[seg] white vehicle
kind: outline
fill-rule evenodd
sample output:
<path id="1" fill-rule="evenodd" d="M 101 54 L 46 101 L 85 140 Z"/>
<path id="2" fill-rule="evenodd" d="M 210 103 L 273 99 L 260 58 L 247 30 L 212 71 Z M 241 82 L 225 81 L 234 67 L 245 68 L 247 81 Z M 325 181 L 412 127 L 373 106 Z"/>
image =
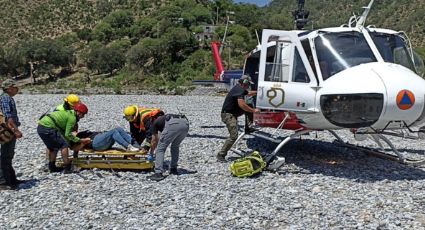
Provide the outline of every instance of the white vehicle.
<path id="1" fill-rule="evenodd" d="M 293 134 L 278 142 L 279 144 L 267 160 L 271 161 L 280 149 L 290 140 L 303 134 L 317 130 L 329 130 L 341 143 L 345 143 L 333 130 L 350 129 L 359 141 L 369 136 L 383 149 L 381 141 L 385 142 L 394 152 L 389 158 L 408 164 L 421 164 L 425 161 L 412 161 L 402 156 L 385 136 L 389 135 L 413 138 L 424 138 L 424 130 L 420 128 L 425 121 L 425 81 L 422 77 L 424 72 L 423 61 L 412 51 L 408 37 L 403 32 L 364 26 L 365 21 L 374 0 L 372 0 L 361 17 L 352 16 L 348 24 L 340 27 L 319 29 L 311 31 L 295 30 L 291 31 L 271 30 L 263 30 L 261 44 L 249 54 L 245 64 L 244 73 L 250 75 L 255 81 L 257 90 L 256 107 L 261 109 L 260 113 L 254 114 L 254 122 L 259 126 L 294 130 Z M 238 141 L 245 135 L 241 134 Z M 257 134 L 269 139 L 270 137 Z M 239 149 L 232 149 L 238 153 Z M 274 166 L 281 164 L 282 160 Z"/>

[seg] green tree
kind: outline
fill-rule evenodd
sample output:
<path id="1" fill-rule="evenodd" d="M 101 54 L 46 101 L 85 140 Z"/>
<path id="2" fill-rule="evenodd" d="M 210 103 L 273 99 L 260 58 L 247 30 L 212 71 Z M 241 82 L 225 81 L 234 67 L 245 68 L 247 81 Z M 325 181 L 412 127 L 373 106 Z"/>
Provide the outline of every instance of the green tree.
<path id="1" fill-rule="evenodd" d="M 137 44 L 132 47 L 129 51 L 127 56 L 129 64 L 133 68 L 139 69 L 140 68 L 143 72 L 148 73 L 159 72 L 157 66 L 159 67 L 161 62 L 165 59 L 166 50 L 165 47 L 160 39 L 144 38 Z"/>
<path id="2" fill-rule="evenodd" d="M 114 35 L 114 31 L 112 27 L 109 23 L 105 22 L 102 22 L 96 26 L 92 32 L 92 34 L 91 36 L 96 40 L 106 43 L 112 40 L 112 39 Z"/>
<path id="3" fill-rule="evenodd" d="M 105 47 L 95 48 L 89 53 L 87 63 L 87 67 L 92 71 L 96 71 L 99 73 L 109 73 L 111 76 L 115 70 L 120 70 L 125 64 L 125 55 L 119 47 L 115 46 L 111 46 L 109 47 Z"/>

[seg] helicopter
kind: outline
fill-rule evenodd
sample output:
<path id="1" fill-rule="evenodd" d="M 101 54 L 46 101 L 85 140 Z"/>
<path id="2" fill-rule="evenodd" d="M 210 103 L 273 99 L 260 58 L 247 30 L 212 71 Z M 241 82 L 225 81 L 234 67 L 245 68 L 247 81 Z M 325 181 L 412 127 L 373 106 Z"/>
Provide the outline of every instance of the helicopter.
<path id="1" fill-rule="evenodd" d="M 388 136 L 415 139 L 425 139 L 425 85 L 423 60 L 413 51 L 409 38 L 405 33 L 373 26 L 365 26 L 366 19 L 375 0 L 371 0 L 361 16 L 352 15 L 347 24 L 338 27 L 324 28 L 312 30 L 303 30 L 304 25 L 308 22 L 309 12 L 304 9 L 305 0 L 299 0 L 298 9 L 293 12 L 296 29 L 291 31 L 266 29 L 262 31 L 261 43 L 247 55 L 242 74 L 250 76 L 254 82 L 253 89 L 257 91 L 255 107 L 261 110 L 254 114 L 254 124 L 259 127 L 268 127 L 276 129 L 271 135 L 263 132 L 241 133 L 231 150 L 243 157 L 244 151 L 236 147 L 246 134 L 272 141 L 278 144 L 271 154 L 267 154 L 266 159 L 270 169 L 278 169 L 286 160 L 276 155 L 289 141 L 314 131 L 329 131 L 340 144 L 375 153 L 379 156 L 405 164 L 414 165 L 425 164 L 425 160 L 410 159 L 406 157 L 395 148 Z M 377 144 L 380 150 L 384 150 L 384 143 L 388 145 L 393 153 L 388 153 L 347 143 L 334 131 L 347 129 L 351 131 L 356 141 L 363 141 L 369 138 Z M 277 140 L 275 133 L 280 129 L 291 130 L 293 134 Z"/>

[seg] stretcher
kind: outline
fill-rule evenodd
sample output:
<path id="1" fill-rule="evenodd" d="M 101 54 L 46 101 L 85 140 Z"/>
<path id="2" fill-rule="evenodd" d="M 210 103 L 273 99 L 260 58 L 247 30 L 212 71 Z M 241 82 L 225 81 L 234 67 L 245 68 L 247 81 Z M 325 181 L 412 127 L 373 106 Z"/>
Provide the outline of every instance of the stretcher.
<path id="1" fill-rule="evenodd" d="M 83 169 L 90 169 L 94 168 L 105 169 L 119 169 L 130 170 L 150 170 L 154 168 L 154 162 L 148 160 L 148 155 L 144 153 L 140 152 L 127 152 L 122 149 L 114 148 L 109 150 L 101 151 L 95 151 L 91 149 L 87 149 L 81 150 L 78 154 L 74 154 L 72 158 L 72 164 L 77 167 Z M 63 164 L 61 161 L 59 164 Z"/>

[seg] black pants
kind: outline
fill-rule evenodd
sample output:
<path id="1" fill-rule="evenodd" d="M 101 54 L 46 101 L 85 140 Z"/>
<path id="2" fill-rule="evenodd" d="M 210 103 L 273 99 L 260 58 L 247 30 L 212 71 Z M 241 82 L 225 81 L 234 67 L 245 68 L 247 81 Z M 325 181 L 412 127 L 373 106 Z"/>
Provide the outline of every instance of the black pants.
<path id="1" fill-rule="evenodd" d="M 5 180 L 7 185 L 16 185 L 16 181 L 17 181 L 16 175 L 12 165 L 12 161 L 15 154 L 15 151 L 16 139 L 13 139 L 13 140 L 5 144 L 1 144 L 1 169 L 3 173 L 3 176 Z"/>

